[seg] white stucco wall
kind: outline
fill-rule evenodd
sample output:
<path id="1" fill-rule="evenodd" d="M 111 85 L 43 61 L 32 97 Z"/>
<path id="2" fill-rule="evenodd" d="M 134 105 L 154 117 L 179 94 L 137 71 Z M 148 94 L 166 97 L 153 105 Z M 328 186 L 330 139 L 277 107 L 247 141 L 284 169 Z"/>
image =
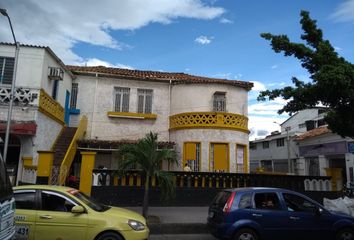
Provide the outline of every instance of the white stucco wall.
<path id="1" fill-rule="evenodd" d="M 169 83 L 128 80 L 122 79 L 80 76 L 74 81 L 78 82 L 79 87 L 77 107 L 80 111 L 80 115 L 86 115 L 88 118 L 88 126 L 86 136 L 88 139 L 111 140 L 131 139 L 134 140 L 142 138 L 150 131 L 159 133 L 159 141 L 168 141 L 169 115 Z M 137 113 L 137 89 L 153 89 L 153 95 L 152 113 L 158 116 L 155 120 L 148 120 L 128 118 L 120 118 L 108 117 L 107 114 L 110 111 L 114 111 L 114 87 L 125 87 L 130 88 L 130 93 L 129 112 Z M 77 121 L 77 116 L 72 118 L 74 122 Z"/>
<path id="2" fill-rule="evenodd" d="M 285 122 L 281 124 L 281 132 L 286 132 L 286 128 L 289 127 L 290 127 L 289 133 L 290 132 L 298 132 L 302 133 L 307 131 L 306 128 L 307 127 L 299 128 L 300 123 L 301 124 L 303 124 L 308 120 L 315 120 L 319 116 L 317 107 L 312 109 L 308 109 L 302 110 L 295 114 L 289 118 Z"/>
<path id="3" fill-rule="evenodd" d="M 175 85 L 172 87 L 171 100 L 171 115 L 186 112 L 209 112 L 213 111 L 213 96 L 215 92 L 226 92 L 226 110 L 227 112 L 239 114 L 247 116 L 248 112 L 247 103 L 248 92 L 246 89 L 239 87 L 235 87 L 230 85 L 216 84 L 182 84 L 180 85 Z"/>

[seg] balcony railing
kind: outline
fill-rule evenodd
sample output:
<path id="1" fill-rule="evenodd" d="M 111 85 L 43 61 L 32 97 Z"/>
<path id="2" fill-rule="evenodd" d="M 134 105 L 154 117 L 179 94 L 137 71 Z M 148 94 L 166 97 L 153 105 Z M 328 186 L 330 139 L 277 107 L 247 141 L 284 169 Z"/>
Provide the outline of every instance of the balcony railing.
<path id="1" fill-rule="evenodd" d="M 40 91 L 39 107 L 39 111 L 40 111 L 58 122 L 62 124 L 64 124 L 64 108 L 56 101 L 42 89 Z"/>
<path id="2" fill-rule="evenodd" d="M 22 87 L 16 87 L 15 89 L 13 101 L 15 105 L 26 105 L 28 104 L 33 105 L 38 105 L 39 89 L 35 89 Z M 5 104 L 9 103 L 11 94 L 11 86 L 0 85 L 0 104 Z"/>
<path id="3" fill-rule="evenodd" d="M 234 130 L 238 131 L 249 132 L 248 127 L 248 118 L 242 115 L 223 112 L 189 112 L 187 113 L 183 113 L 170 116 L 170 129 L 173 130 L 192 128 L 206 128 L 227 129 Z"/>

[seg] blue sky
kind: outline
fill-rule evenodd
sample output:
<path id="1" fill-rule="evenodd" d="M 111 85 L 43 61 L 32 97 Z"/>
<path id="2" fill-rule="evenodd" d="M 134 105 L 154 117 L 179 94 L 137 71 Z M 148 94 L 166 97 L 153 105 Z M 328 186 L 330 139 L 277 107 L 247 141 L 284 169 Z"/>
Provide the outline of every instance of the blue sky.
<path id="1" fill-rule="evenodd" d="M 274 121 L 280 123 L 286 119 L 287 115 L 278 116 L 276 112 L 284 103 L 281 99 L 271 102 L 257 102 L 255 99 L 260 90 L 271 89 L 291 84 L 291 77 L 295 76 L 304 80 L 308 80 L 307 72 L 302 68 L 297 60 L 273 52 L 268 42 L 260 37 L 260 33 L 265 32 L 288 35 L 292 41 L 299 42 L 302 31 L 299 23 L 301 9 L 309 11 L 312 18 L 317 20 L 318 25 L 323 31 L 325 39 L 329 39 L 340 55 L 354 63 L 354 0 L 319 0 L 315 1 L 301 0 L 270 0 L 266 1 L 254 0 L 243 1 L 235 0 L 108 0 L 96 1 L 90 0 L 62 1 L 46 0 L 1 0 L 0 7 L 6 8 L 11 17 L 17 38 L 22 43 L 50 46 L 66 64 L 113 66 L 143 70 L 152 70 L 174 72 L 183 72 L 196 75 L 250 81 L 255 82 L 255 87 L 249 94 L 249 111 L 251 138 L 261 137 L 280 127 Z M 5 18 L 0 18 L 0 41 L 11 41 L 11 36 Z"/>

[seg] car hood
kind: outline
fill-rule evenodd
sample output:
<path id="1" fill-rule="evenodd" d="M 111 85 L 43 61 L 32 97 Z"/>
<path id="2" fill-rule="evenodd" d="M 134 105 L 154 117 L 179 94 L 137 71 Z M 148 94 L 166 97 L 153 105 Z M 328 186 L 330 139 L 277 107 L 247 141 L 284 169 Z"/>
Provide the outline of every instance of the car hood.
<path id="1" fill-rule="evenodd" d="M 114 216 L 118 216 L 121 218 L 126 218 L 127 220 L 131 219 L 132 220 L 136 220 L 146 225 L 146 220 L 142 215 L 130 210 L 124 208 L 114 207 L 109 207 L 111 208 L 104 213 L 110 215 L 114 217 Z"/>

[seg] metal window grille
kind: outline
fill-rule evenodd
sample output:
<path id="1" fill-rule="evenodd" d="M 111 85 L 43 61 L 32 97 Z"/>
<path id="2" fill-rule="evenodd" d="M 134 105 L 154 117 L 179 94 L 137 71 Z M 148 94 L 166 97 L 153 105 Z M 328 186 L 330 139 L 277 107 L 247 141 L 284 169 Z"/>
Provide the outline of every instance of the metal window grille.
<path id="1" fill-rule="evenodd" d="M 129 105 L 130 89 L 128 88 L 123 88 L 117 87 L 119 88 L 115 88 L 115 96 L 114 111 L 119 112 L 129 112 Z"/>
<path id="2" fill-rule="evenodd" d="M 12 83 L 13 74 L 14 68 L 14 58 L 2 57 L 0 57 L 0 84 L 7 84 L 11 85 Z"/>
<path id="3" fill-rule="evenodd" d="M 152 102 L 153 90 L 149 89 L 138 89 L 138 113 L 148 113 L 146 114 L 152 113 Z"/>
<path id="4" fill-rule="evenodd" d="M 77 103 L 78 87 L 78 83 L 72 83 L 72 89 L 71 93 L 70 108 L 72 109 L 76 109 Z"/>
<path id="5" fill-rule="evenodd" d="M 277 147 L 285 146 L 284 145 L 284 138 L 279 138 L 281 139 L 277 139 L 276 142 Z"/>
<path id="6" fill-rule="evenodd" d="M 222 93 L 218 92 L 214 94 L 213 105 L 213 111 L 226 111 L 226 98 L 225 93 Z"/>

